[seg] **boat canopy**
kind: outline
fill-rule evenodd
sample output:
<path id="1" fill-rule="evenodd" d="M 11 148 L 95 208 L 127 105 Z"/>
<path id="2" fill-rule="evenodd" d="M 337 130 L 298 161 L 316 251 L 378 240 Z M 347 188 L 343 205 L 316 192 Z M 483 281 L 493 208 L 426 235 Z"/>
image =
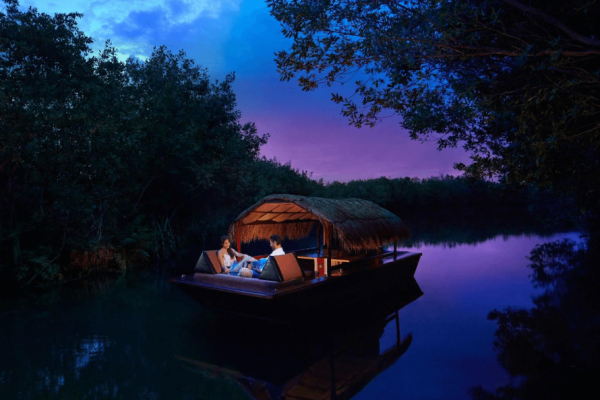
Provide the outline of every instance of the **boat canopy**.
<path id="1" fill-rule="evenodd" d="M 299 239 L 309 236 L 316 224 L 318 230 L 323 229 L 323 238 L 330 244 L 335 237 L 340 249 L 351 252 L 381 249 L 384 244 L 390 244 L 408 237 L 409 233 L 408 228 L 396 215 L 368 200 L 356 199 L 331 199 L 284 194 L 274 194 L 264 198 L 240 214 L 229 228 L 229 236 L 245 243 L 256 240 L 268 240 L 274 233 L 285 239 Z"/>

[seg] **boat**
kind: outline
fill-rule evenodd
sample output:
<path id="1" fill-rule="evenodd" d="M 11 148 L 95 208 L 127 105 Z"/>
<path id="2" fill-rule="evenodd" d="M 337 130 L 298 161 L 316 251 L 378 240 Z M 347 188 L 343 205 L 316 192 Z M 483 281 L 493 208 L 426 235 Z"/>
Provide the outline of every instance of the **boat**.
<path id="1" fill-rule="evenodd" d="M 248 398 L 260 400 L 289 399 L 334 399 L 339 400 L 352 398 L 379 374 L 398 361 L 400 357 L 408 351 L 412 342 L 412 334 L 401 335 L 399 310 L 418 299 L 423 293 L 414 279 L 409 279 L 404 291 L 395 291 L 379 308 L 363 304 L 351 309 L 344 309 L 334 315 L 318 317 L 307 315 L 301 321 L 284 314 L 278 320 L 266 321 L 247 315 L 234 315 L 216 312 L 210 315 L 213 328 L 207 331 L 203 327 L 201 332 L 190 330 L 183 333 L 192 341 L 200 337 L 207 337 L 211 344 L 211 351 L 189 349 L 186 354 L 175 354 L 174 358 L 186 369 L 200 375 L 205 387 L 218 386 L 221 393 L 243 391 Z"/>
<path id="2" fill-rule="evenodd" d="M 240 253 L 242 244 L 258 240 L 268 240 L 274 234 L 279 235 L 284 241 L 316 236 L 316 242 L 313 247 L 293 251 L 280 256 L 255 256 L 255 258 L 269 257 L 258 279 L 246 278 L 222 273 L 217 257 L 217 250 L 203 251 L 193 272 L 172 278 L 171 282 L 204 305 L 222 307 L 241 307 L 288 312 L 292 310 L 313 310 L 361 300 L 392 288 L 400 289 L 404 280 L 413 277 L 422 254 L 398 250 L 398 243 L 410 235 L 407 226 L 394 214 L 370 201 L 361 199 L 331 199 L 284 194 L 276 194 L 265 197 L 241 213 L 229 227 L 229 236 L 234 241 Z"/>

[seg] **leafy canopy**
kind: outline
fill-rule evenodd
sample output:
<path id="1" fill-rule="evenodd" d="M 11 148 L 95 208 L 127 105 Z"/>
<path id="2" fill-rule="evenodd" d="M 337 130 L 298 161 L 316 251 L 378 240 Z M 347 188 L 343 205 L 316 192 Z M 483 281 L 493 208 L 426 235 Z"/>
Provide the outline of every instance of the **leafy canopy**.
<path id="1" fill-rule="evenodd" d="M 600 10 L 596 0 L 551 1 L 493 0 L 267 0 L 273 16 L 281 23 L 285 37 L 294 38 L 290 50 L 278 52 L 276 62 L 283 81 L 297 78 L 302 90 L 313 90 L 321 86 L 355 81 L 354 95 L 332 94 L 332 101 L 342 104 L 342 112 L 355 126 L 372 125 L 390 113 L 400 114 L 402 127 L 408 130 L 412 138 L 424 140 L 434 136 L 440 149 L 461 145 L 472 154 L 472 165 L 456 165 L 473 177 L 495 177 L 516 184 L 534 182 L 577 194 L 584 203 L 589 202 L 591 188 L 598 184 L 600 135 L 598 120 L 600 81 L 600 38 L 598 21 Z"/>
<path id="2" fill-rule="evenodd" d="M 223 209 L 233 213 L 252 200 L 252 166 L 262 165 L 258 152 L 269 136 L 259 135 L 253 123 L 241 123 L 232 86 L 234 79 L 233 73 L 220 82 L 212 82 L 206 70 L 199 67 L 182 52 L 175 54 L 163 47 L 155 48 L 148 60 L 120 62 L 110 43 L 97 55 L 90 50 L 92 40 L 79 30 L 77 13 L 48 15 L 31 8 L 21 12 L 16 0 L 4 0 L 0 15 L 0 273 L 27 284 L 37 278 L 51 279 L 61 265 L 69 264 L 70 252 L 100 246 L 116 246 L 120 258 L 131 248 L 167 257 L 187 238 L 211 227 L 206 221 L 218 221 Z"/>

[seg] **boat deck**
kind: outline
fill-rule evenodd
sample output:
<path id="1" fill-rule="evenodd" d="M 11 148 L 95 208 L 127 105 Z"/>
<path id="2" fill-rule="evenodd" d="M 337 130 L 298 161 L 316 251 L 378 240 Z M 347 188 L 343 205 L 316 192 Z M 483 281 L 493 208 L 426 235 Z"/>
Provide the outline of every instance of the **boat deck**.
<path id="1" fill-rule="evenodd" d="M 220 274 L 216 275 L 202 274 L 186 275 L 176 278 L 172 278 L 171 282 L 180 286 L 184 289 L 203 289 L 211 291 L 234 294 L 270 300 L 289 296 L 295 293 L 318 289 L 323 286 L 337 286 L 336 283 L 347 282 L 357 279 L 363 280 L 368 278 L 375 270 L 379 276 L 383 270 L 388 270 L 396 275 L 413 276 L 421 253 L 402 252 L 392 253 L 381 254 L 371 257 L 350 259 L 339 265 L 335 266 L 330 276 L 326 276 L 314 278 L 305 278 L 304 281 L 280 283 Z M 298 258 L 314 256 L 310 253 L 299 253 Z"/>

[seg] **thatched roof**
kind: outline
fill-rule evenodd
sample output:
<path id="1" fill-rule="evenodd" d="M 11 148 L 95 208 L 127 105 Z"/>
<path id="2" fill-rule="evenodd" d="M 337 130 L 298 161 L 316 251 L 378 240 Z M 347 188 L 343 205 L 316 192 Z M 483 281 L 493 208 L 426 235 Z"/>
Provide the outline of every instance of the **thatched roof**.
<path id="1" fill-rule="evenodd" d="M 299 239 L 309 235 L 317 221 L 322 223 L 326 227 L 332 226 L 333 235 L 337 240 L 341 249 L 348 251 L 375 250 L 380 248 L 384 245 L 407 238 L 409 233 L 407 227 L 397 216 L 368 200 L 356 199 L 331 199 L 283 194 L 275 194 L 264 198 L 240 214 L 230 227 L 229 234 L 231 238 L 235 238 L 237 225 L 241 241 L 245 243 L 255 240 L 268 240 L 271 235 L 277 234 L 284 239 Z"/>

